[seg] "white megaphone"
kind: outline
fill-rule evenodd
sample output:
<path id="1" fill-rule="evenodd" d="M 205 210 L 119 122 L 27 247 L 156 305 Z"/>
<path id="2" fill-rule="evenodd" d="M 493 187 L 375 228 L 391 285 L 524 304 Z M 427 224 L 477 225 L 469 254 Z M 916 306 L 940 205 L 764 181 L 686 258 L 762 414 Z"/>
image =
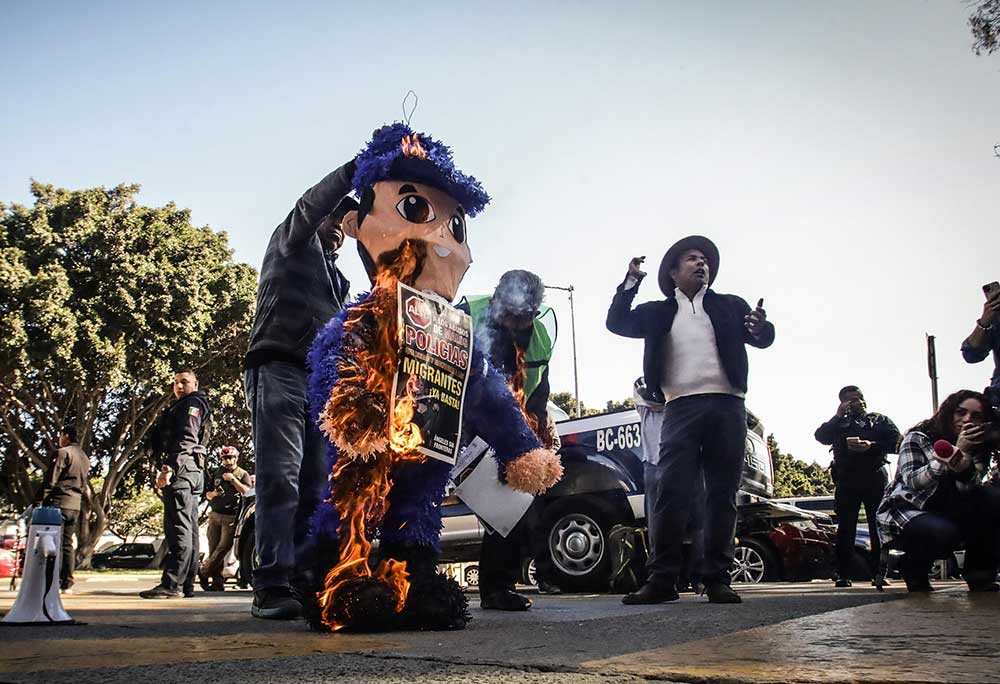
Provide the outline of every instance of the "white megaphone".
<path id="1" fill-rule="evenodd" d="M 62 515 L 58 508 L 40 507 L 35 509 L 32 515 L 25 552 L 23 579 L 15 603 L 2 621 L 3 625 L 74 624 L 73 620 L 62 606 L 59 589 L 59 575 L 61 552 Z"/>

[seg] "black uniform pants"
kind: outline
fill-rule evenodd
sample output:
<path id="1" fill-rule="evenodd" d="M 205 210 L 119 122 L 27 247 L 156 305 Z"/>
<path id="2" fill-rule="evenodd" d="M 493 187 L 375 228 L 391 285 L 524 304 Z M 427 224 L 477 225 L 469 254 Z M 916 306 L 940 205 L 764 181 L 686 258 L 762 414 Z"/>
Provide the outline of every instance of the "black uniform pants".
<path id="1" fill-rule="evenodd" d="M 481 544 L 479 564 L 479 594 L 483 595 L 506 589 L 513 590 L 515 585 L 521 580 L 521 563 L 526 551 L 530 553 L 535 563 L 536 582 L 550 581 L 552 576 L 552 559 L 549 551 L 547 536 L 541 528 L 540 505 L 536 498 L 524 516 L 505 538 L 494 532 L 487 531 L 484 535 Z"/>
<path id="2" fill-rule="evenodd" d="M 201 470 L 193 465 L 181 465 L 172 483 L 163 490 L 165 543 L 168 549 L 164 560 L 161 584 L 165 588 L 176 591 L 193 590 L 199 562 L 199 544 L 198 507 L 203 485 L 203 476 Z"/>
<path id="3" fill-rule="evenodd" d="M 665 405 L 657 470 L 657 492 L 648 512 L 656 533 L 647 567 L 650 582 L 674 588 L 680 576 L 683 564 L 683 543 L 697 490 L 696 482 L 703 474 L 705 490 L 704 527 L 704 555 L 702 563 L 702 577 L 706 584 L 729 584 L 734 551 L 734 538 L 737 515 L 736 500 L 745 458 L 746 414 L 743 398 L 718 393 L 680 397 Z"/>
<path id="4" fill-rule="evenodd" d="M 835 510 L 837 517 L 837 542 L 836 549 L 838 573 L 840 578 L 850 579 L 860 508 L 864 505 L 871 543 L 869 569 L 873 572 L 877 567 L 880 551 L 876 514 L 887 484 L 887 478 L 884 468 L 861 476 L 838 476 L 834 494 Z"/>
<path id="5" fill-rule="evenodd" d="M 61 508 L 62 522 L 61 554 L 60 583 L 61 588 L 69 588 L 74 582 L 75 556 L 72 541 L 73 534 L 75 533 L 80 512 L 79 510 Z"/>

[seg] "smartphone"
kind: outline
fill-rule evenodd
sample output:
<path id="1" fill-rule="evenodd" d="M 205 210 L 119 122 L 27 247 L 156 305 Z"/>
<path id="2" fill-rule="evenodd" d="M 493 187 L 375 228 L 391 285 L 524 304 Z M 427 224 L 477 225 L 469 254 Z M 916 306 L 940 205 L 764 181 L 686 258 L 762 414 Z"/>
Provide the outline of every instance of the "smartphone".
<path id="1" fill-rule="evenodd" d="M 1000 292 L 1000 282 L 996 281 L 987 284 L 982 287 L 984 293 L 987 299 L 991 298 L 998 292 Z"/>

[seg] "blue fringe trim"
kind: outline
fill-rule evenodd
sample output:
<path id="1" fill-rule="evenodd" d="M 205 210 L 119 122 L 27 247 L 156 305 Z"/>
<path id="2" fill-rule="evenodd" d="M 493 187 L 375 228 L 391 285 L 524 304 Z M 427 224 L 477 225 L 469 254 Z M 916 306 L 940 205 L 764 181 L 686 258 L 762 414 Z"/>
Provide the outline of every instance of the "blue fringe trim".
<path id="1" fill-rule="evenodd" d="M 382 180 L 407 180 L 426 183 L 447 193 L 460 203 L 470 217 L 476 216 L 490 202 L 490 198 L 478 180 L 461 172 L 455 167 L 451 149 L 446 145 L 423 133 L 418 133 L 421 145 L 427 154 L 426 161 L 411 157 L 404 158 L 405 164 L 393 171 L 394 162 L 403 157 L 401 143 L 403 137 L 413 135 L 414 131 L 405 124 L 397 122 L 381 128 L 375 132 L 371 141 L 360 151 L 355 160 L 356 168 L 352 183 L 353 189 L 359 196 L 364 189 Z"/>

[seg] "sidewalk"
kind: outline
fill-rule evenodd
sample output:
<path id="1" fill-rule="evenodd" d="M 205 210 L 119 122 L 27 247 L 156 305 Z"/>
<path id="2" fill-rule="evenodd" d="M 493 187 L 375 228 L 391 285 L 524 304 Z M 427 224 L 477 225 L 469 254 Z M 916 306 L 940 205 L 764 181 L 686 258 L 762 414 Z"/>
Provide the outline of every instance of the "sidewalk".
<path id="1" fill-rule="evenodd" d="M 552 681 L 588 684 L 613 680 L 617 684 L 657 681 L 767 684 L 791 682 L 827 684 L 868 683 L 1000 683 L 1000 594 L 968 595 L 960 583 L 938 583 L 941 590 L 929 596 L 908 594 L 899 586 L 881 594 L 868 587 L 836 590 L 830 583 L 772 584 L 739 587 L 745 601 L 741 606 L 717 606 L 688 594 L 672 605 L 623 607 L 618 596 L 534 596 L 535 606 L 525 614 L 480 610 L 474 594 L 469 597 L 474 620 L 465 631 L 361 635 L 310 633 L 301 622 L 258 621 L 249 616 L 250 591 L 198 594 L 192 599 L 144 601 L 135 592 L 150 585 L 149 575 L 88 576 L 64 603 L 71 615 L 86 626 L 0 628 L 0 682 L 133 683 L 138 679 L 161 682 L 211 681 L 217 684 L 278 684 L 306 682 L 494 682 L 529 684 Z M 0 613 L 9 608 L 15 595 L 0 590 Z"/>
<path id="2" fill-rule="evenodd" d="M 814 615 L 703 640 L 581 663 L 582 668 L 676 681 L 775 682 L 815 682 L 827 684 L 853 682 L 948 683 L 971 682 L 1000 682 L 1000 594 L 968 594 L 961 585 L 929 595 L 912 595 L 896 601 L 867 605 Z"/>

